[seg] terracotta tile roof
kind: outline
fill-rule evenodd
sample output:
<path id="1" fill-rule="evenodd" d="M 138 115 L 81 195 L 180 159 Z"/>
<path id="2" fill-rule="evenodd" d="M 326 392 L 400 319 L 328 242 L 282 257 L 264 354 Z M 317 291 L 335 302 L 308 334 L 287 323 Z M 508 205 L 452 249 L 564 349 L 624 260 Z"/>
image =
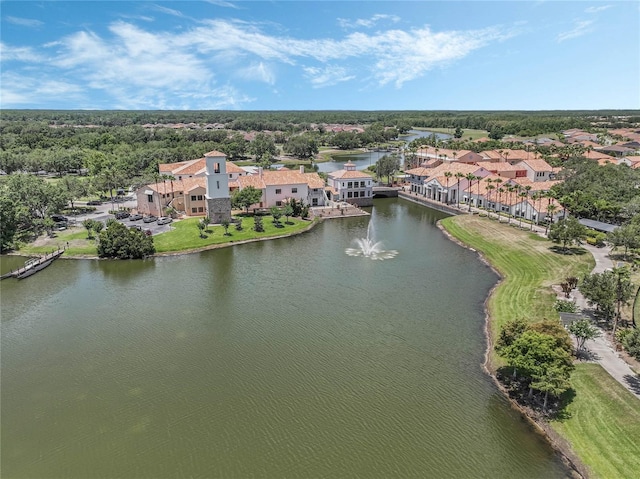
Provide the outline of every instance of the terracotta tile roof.
<path id="1" fill-rule="evenodd" d="M 318 173 L 305 173 L 305 178 L 306 176 L 307 183 L 310 188 L 317 188 L 317 189 L 326 187 L 325 186 L 325 180 L 321 178 Z"/>
<path id="2" fill-rule="evenodd" d="M 525 168 L 520 168 L 516 165 L 512 165 L 511 163 L 505 162 L 501 162 L 484 161 L 478 162 L 476 164 L 492 172 L 515 171 L 519 171 Z"/>
<path id="3" fill-rule="evenodd" d="M 338 170 L 328 174 L 329 178 L 338 179 L 369 179 L 372 177 L 366 173 L 362 173 L 356 170 Z"/>
<path id="4" fill-rule="evenodd" d="M 206 156 L 221 157 L 226 157 L 225 153 L 220 152 L 215 150 L 209 152 L 204 154 L 205 158 Z"/>
<path id="5" fill-rule="evenodd" d="M 240 188 L 242 189 L 247 187 L 252 186 L 257 189 L 262 190 L 266 188 L 266 186 L 263 180 L 263 177 L 259 175 L 248 175 L 246 176 L 242 176 L 238 177 L 237 182 Z"/>
<path id="6" fill-rule="evenodd" d="M 523 163 L 529 166 L 533 171 L 538 172 L 552 172 L 552 167 L 543 159 L 528 159 L 521 162 L 517 164 Z"/>
<path id="7" fill-rule="evenodd" d="M 404 172 L 407 174 L 424 177 L 426 177 L 430 176 L 433 172 L 433 168 L 419 167 L 413 169 L 407 170 Z"/>
<path id="8" fill-rule="evenodd" d="M 479 154 L 485 158 L 492 160 L 502 161 L 505 159 L 504 158 L 501 153 L 497 150 L 485 150 L 487 151 L 483 151 Z"/>
<path id="9" fill-rule="evenodd" d="M 593 150 L 584 153 L 583 156 L 589 159 L 599 160 L 600 159 L 608 159 L 612 161 L 613 161 L 617 160 L 612 156 Z"/>
<path id="10" fill-rule="evenodd" d="M 629 156 L 625 156 L 624 158 L 628 160 L 632 163 L 636 163 L 640 162 L 640 156 L 635 155 L 631 155 Z"/>
<path id="11" fill-rule="evenodd" d="M 226 169 L 227 173 L 235 173 L 244 174 L 247 172 L 238 166 L 234 163 L 229 161 L 226 161 Z"/>
<path id="12" fill-rule="evenodd" d="M 192 175 L 201 174 L 205 172 L 206 166 L 205 158 L 201 158 L 196 160 L 192 160 L 186 164 L 180 167 L 173 170 L 172 173 L 174 176 L 179 175 Z"/>
<path id="13" fill-rule="evenodd" d="M 175 193 L 179 191 L 188 192 L 198 188 L 206 188 L 206 179 L 203 177 L 195 177 L 191 178 L 186 178 L 182 180 L 173 180 L 173 192 Z M 171 194 L 171 181 L 167 181 L 164 183 L 155 183 L 144 186 L 143 188 L 152 190 L 158 193 L 162 194 L 166 193 Z"/>

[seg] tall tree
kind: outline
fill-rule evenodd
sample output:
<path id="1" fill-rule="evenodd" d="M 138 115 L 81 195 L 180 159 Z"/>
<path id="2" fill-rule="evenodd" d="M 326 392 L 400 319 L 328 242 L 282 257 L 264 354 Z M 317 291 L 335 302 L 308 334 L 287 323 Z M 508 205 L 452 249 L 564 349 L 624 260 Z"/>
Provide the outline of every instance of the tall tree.
<path id="1" fill-rule="evenodd" d="M 563 251 L 566 251 L 568 246 L 582 239 L 586 236 L 586 227 L 579 222 L 575 217 L 570 217 L 560 220 L 559 222 L 552 224 L 549 230 L 548 237 L 550 239 L 555 243 L 562 243 Z"/>

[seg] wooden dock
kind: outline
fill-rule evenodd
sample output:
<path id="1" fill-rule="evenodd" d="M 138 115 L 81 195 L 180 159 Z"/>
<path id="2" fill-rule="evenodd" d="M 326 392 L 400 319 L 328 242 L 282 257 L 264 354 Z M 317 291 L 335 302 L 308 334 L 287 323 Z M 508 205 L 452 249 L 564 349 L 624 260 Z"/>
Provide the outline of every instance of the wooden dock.
<path id="1" fill-rule="evenodd" d="M 58 258 L 64 253 L 65 249 L 59 249 L 40 257 L 33 258 L 27 261 L 23 267 L 11 271 L 0 276 L 0 280 L 13 277 L 19 279 L 23 279 L 34 274 L 50 265 L 54 260 Z"/>

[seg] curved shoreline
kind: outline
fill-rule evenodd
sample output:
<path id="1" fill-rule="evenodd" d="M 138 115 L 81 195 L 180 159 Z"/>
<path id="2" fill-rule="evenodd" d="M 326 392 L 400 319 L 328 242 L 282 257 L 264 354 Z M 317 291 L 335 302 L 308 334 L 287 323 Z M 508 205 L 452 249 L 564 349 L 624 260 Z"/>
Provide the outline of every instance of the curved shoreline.
<path id="1" fill-rule="evenodd" d="M 505 278 L 482 253 L 459 240 L 446 230 L 440 220 L 435 224 L 449 240 L 468 250 L 475 252 L 480 260 L 498 275 L 498 281 L 490 290 L 483 304 L 485 316 L 484 333 L 487 346 L 485 352 L 482 368 L 499 390 L 509 402 L 512 408 L 519 412 L 537 434 L 543 437 L 548 443 L 559 455 L 565 466 L 577 477 L 585 479 L 590 477 L 586 466 L 577 456 L 568 443 L 552 430 L 547 422 L 533 415 L 530 411 L 523 407 L 510 397 L 507 391 L 497 378 L 492 360 L 493 342 L 491 331 L 492 319 L 487 306 L 488 301 Z"/>
<path id="2" fill-rule="evenodd" d="M 309 222 L 308 226 L 302 229 L 280 235 L 255 238 L 237 241 L 232 240 L 228 242 L 208 245 L 199 248 L 176 251 L 171 251 L 156 253 L 142 259 L 148 259 L 164 257 L 177 256 L 199 253 L 204 251 L 245 244 L 255 242 L 286 238 L 305 233 L 323 221 L 323 218 L 315 218 Z M 104 258 L 94 255 L 63 255 L 58 259 L 77 260 L 113 260 L 116 258 Z M 9 256 L 18 256 L 29 257 L 30 255 L 22 253 L 18 251 L 4 253 Z"/>

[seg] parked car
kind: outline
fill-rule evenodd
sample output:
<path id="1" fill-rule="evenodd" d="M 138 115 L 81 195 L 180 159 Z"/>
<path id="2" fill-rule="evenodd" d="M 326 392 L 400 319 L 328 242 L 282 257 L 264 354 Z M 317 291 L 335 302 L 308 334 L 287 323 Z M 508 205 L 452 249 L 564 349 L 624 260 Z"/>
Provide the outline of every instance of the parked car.
<path id="1" fill-rule="evenodd" d="M 133 229 L 135 229 L 139 231 L 141 231 L 144 229 L 139 225 L 132 225 L 128 228 Z"/>
<path id="2" fill-rule="evenodd" d="M 91 200 L 87 202 L 87 205 L 92 206 L 102 205 L 101 204 L 103 203 L 99 200 Z"/>
<path id="3" fill-rule="evenodd" d="M 58 214 L 53 214 L 50 216 L 53 221 L 57 223 L 64 222 L 68 222 L 68 218 L 62 215 Z"/>
<path id="4" fill-rule="evenodd" d="M 148 215 L 143 218 L 143 222 L 148 223 L 155 222 L 157 219 L 157 217 L 153 215 Z"/>
<path id="5" fill-rule="evenodd" d="M 143 215 L 138 213 L 131 215 L 129 218 L 130 221 L 137 221 L 143 219 Z"/>
<path id="6" fill-rule="evenodd" d="M 124 219 L 130 216 L 130 213 L 126 211 L 119 211 L 115 213 L 115 218 L 118 219 Z"/>
<path id="7" fill-rule="evenodd" d="M 160 225 L 168 224 L 172 222 L 172 218 L 170 217 L 161 217 L 157 219 L 157 224 Z"/>

